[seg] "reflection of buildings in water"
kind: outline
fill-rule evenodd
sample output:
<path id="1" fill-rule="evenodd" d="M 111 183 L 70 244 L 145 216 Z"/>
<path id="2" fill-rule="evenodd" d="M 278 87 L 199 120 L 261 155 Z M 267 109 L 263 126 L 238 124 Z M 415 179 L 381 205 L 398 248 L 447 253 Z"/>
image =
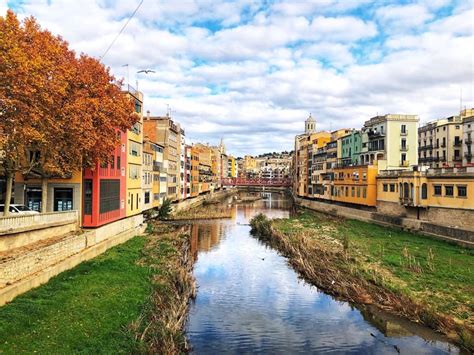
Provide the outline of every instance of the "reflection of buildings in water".
<path id="1" fill-rule="evenodd" d="M 210 251 L 213 247 L 219 243 L 224 231 L 222 223 L 214 222 L 216 223 L 202 224 L 193 224 L 191 233 L 191 237 L 192 241 L 191 244 L 193 255 L 197 261 L 197 251 Z"/>

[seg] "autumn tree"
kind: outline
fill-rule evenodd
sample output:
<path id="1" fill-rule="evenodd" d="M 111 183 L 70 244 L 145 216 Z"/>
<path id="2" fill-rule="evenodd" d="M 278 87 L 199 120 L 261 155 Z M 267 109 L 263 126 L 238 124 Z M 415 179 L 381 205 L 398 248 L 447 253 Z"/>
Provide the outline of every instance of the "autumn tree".
<path id="1" fill-rule="evenodd" d="M 1 118 L 0 127 L 1 136 L 0 144 L 3 151 L 2 164 L 3 171 L 7 179 L 7 201 L 11 193 L 13 175 L 18 171 L 26 177 L 39 177 L 42 181 L 42 211 L 46 211 L 47 189 L 47 180 L 52 177 L 66 177 L 75 171 L 94 166 L 97 161 L 107 161 L 118 142 L 117 131 L 125 131 L 137 121 L 138 117 L 133 111 L 133 105 L 120 90 L 121 82 L 117 82 L 108 69 L 95 59 L 83 54 L 77 56 L 63 39 L 41 29 L 34 18 L 29 18 L 20 23 L 13 12 L 9 11 L 5 18 L 0 17 L 0 99 L 2 103 L 0 111 Z"/>

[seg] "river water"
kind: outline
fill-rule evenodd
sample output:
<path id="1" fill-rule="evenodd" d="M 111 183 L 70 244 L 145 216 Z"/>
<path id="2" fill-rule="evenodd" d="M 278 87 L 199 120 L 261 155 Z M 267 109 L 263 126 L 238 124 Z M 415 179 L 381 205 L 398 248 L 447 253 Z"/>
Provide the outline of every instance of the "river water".
<path id="1" fill-rule="evenodd" d="M 338 301 L 300 279 L 297 274 L 287 263 L 286 259 L 250 235 L 249 220 L 260 211 L 271 217 L 288 217 L 291 205 L 283 195 L 271 194 L 267 199 L 247 204 L 229 206 L 232 212 L 232 218 L 212 221 L 198 221 L 192 225 L 192 248 L 195 259 L 194 275 L 198 286 L 197 296 L 191 307 L 185 332 L 195 354 L 252 353 L 341 353 L 364 354 L 413 354 L 417 353 L 432 354 L 459 353 L 459 349 L 429 329 L 376 311 L 360 310 L 345 302 Z"/>

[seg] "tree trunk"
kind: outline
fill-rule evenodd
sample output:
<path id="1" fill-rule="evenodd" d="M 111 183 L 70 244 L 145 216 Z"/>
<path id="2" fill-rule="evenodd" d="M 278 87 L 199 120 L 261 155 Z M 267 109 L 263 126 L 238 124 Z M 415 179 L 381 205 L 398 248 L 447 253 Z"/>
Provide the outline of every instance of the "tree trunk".
<path id="1" fill-rule="evenodd" d="M 9 214 L 10 202 L 12 194 L 13 184 L 13 176 L 11 173 L 7 173 L 6 178 L 7 176 L 6 185 L 6 193 L 4 205 L 4 216 L 10 215 Z"/>
<path id="2" fill-rule="evenodd" d="M 48 183 L 48 178 L 44 177 L 43 177 L 41 181 L 42 183 L 42 196 L 41 209 L 41 213 L 46 213 L 47 211 L 47 207 Z"/>

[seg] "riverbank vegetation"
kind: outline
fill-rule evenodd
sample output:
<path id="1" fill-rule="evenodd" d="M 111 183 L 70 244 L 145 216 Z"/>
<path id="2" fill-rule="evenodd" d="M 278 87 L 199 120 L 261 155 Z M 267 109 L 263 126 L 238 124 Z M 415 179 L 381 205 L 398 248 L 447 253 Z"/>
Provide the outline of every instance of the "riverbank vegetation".
<path id="1" fill-rule="evenodd" d="M 180 211 L 168 217 L 167 220 L 173 221 L 184 220 L 201 220 L 212 219 L 231 218 L 231 210 L 226 207 L 209 205 L 207 206 L 202 206 L 191 209 L 185 210 Z"/>
<path id="2" fill-rule="evenodd" d="M 151 233 L 145 236 L 138 236 L 119 246 L 112 248 L 103 254 L 53 278 L 47 283 L 20 296 L 0 309 L 0 353 L 10 354 L 19 353 L 162 353 L 164 354 L 185 352 L 187 344 L 181 330 L 186 313 L 188 300 L 194 293 L 194 284 L 190 271 L 193 262 L 188 258 L 188 235 L 186 230 L 155 224 L 150 229 Z"/>
<path id="3" fill-rule="evenodd" d="M 286 255 L 292 265 L 305 279 L 335 296 L 358 304 L 373 304 L 385 310 L 424 324 L 447 335 L 470 350 L 474 348 L 473 332 L 474 320 L 474 305 L 472 296 L 474 292 L 474 255 L 473 251 L 444 242 L 402 231 L 353 220 L 346 220 L 308 211 L 300 211 L 296 216 L 286 219 L 269 220 L 263 215 L 258 215 L 250 222 L 254 233 Z"/>

